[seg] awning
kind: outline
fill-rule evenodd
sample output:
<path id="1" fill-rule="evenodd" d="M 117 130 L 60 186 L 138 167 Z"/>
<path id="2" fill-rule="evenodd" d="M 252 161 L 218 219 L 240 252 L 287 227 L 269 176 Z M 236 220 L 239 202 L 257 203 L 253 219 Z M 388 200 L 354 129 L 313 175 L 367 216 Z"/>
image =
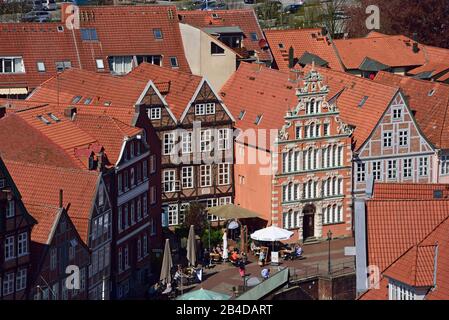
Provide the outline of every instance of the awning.
<path id="1" fill-rule="evenodd" d="M 237 26 L 232 26 L 228 27 L 209 27 L 203 28 L 203 31 L 209 34 L 224 34 L 239 33 L 243 33 L 243 31 Z"/>
<path id="2" fill-rule="evenodd" d="M 0 95 L 5 95 L 22 94 L 26 94 L 28 93 L 28 89 L 26 88 L 0 88 Z"/>
<path id="3" fill-rule="evenodd" d="M 232 204 L 228 204 L 226 205 L 225 205 L 209 208 L 207 210 L 209 214 L 217 216 L 221 218 L 228 219 L 236 219 L 253 218 L 262 217 L 257 213 L 249 210 L 239 206 Z"/>

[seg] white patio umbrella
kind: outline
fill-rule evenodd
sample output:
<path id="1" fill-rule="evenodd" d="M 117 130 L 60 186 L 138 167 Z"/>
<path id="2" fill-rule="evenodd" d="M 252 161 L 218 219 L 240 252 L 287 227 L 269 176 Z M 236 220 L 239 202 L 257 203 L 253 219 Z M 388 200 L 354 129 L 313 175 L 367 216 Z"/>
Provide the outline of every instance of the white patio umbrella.
<path id="1" fill-rule="evenodd" d="M 173 265 L 170 246 L 169 241 L 169 239 L 166 239 L 166 241 L 164 251 L 163 260 L 161 269 L 160 280 L 165 284 L 166 284 L 170 283 L 172 279 L 171 276 L 171 269 Z"/>
<path id="2" fill-rule="evenodd" d="M 228 251 L 227 246 L 228 248 L 227 237 L 227 232 L 225 229 L 223 236 L 223 251 L 222 256 L 223 260 L 229 259 L 228 258 Z"/>
<path id="3" fill-rule="evenodd" d="M 251 234 L 251 238 L 254 240 L 261 241 L 266 241 L 271 242 L 287 240 L 292 237 L 294 233 L 288 230 L 284 229 L 275 226 L 271 226 L 266 228 L 258 230 Z"/>

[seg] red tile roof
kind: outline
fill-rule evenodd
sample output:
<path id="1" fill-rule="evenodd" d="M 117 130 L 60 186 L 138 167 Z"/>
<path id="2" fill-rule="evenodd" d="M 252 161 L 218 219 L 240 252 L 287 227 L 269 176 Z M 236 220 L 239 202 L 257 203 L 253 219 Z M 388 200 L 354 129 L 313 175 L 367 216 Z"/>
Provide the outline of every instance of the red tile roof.
<path id="1" fill-rule="evenodd" d="M 327 37 L 321 34 L 321 29 L 315 28 L 317 29 L 302 29 L 280 30 L 265 30 L 265 34 L 278 68 L 282 71 L 289 71 L 289 48 L 293 46 L 295 58 L 299 58 L 306 52 L 314 54 L 325 60 L 329 63 L 329 67 L 333 69 L 342 71 L 344 70 L 340 62 L 335 49 Z M 282 44 L 282 48 L 280 48 L 280 44 Z"/>
<path id="2" fill-rule="evenodd" d="M 57 102 L 74 105 L 85 105 L 85 98 L 92 98 L 91 105 L 105 105 L 105 103 L 112 106 L 117 105 L 126 105 L 133 107 L 138 98 L 145 87 L 146 83 L 140 81 L 132 80 L 108 74 L 100 74 L 90 71 L 73 68 L 61 73 L 49 79 L 38 86 L 27 100 L 37 102 Z M 73 99 L 78 96 L 82 98 L 76 103 L 72 103 Z"/>
<path id="3" fill-rule="evenodd" d="M 422 72 L 432 72 L 432 77 L 439 81 L 444 81 L 448 75 L 442 72 L 449 71 L 449 50 L 447 49 L 429 46 L 425 46 L 424 51 L 426 58 L 426 63 L 418 68 L 411 70 L 407 73 L 414 75 L 418 74 Z"/>
<path id="4" fill-rule="evenodd" d="M 179 119 L 195 93 L 202 80 L 202 77 L 183 72 L 169 68 L 160 67 L 151 64 L 143 63 L 127 75 L 125 79 L 136 80 L 146 84 L 150 80 L 152 81 L 163 96 L 169 107 L 177 119 Z"/>
<path id="5" fill-rule="evenodd" d="M 407 97 L 409 106 L 415 113 L 415 118 L 424 134 L 434 145 L 435 147 L 444 149 L 449 148 L 449 120 L 447 116 L 449 108 L 449 85 L 441 83 L 414 79 L 409 77 L 405 77 L 384 72 L 379 72 L 373 81 L 394 86 L 400 87 Z"/>
<path id="6" fill-rule="evenodd" d="M 26 206 L 40 206 L 39 214 L 51 214 L 51 210 L 42 208 L 43 207 L 51 208 L 59 206 L 59 190 L 63 189 L 63 203 L 64 207 L 70 206 L 68 213 L 83 241 L 87 244 L 89 222 L 92 206 L 96 192 L 96 187 L 101 173 L 94 171 L 90 171 L 34 164 L 5 160 L 5 163 L 22 196 L 22 198 Z M 44 229 L 48 228 L 50 217 L 42 223 L 45 223 Z M 41 232 L 42 230 L 38 228 L 40 238 L 45 237 L 45 232 Z"/>
<path id="7" fill-rule="evenodd" d="M 243 47 L 249 51 L 253 51 L 257 52 L 260 59 L 264 61 L 271 61 L 272 59 L 270 52 L 262 50 L 259 45 L 259 41 L 265 38 L 259 24 L 255 13 L 253 9 L 234 9 L 230 10 L 225 10 L 203 11 L 199 10 L 191 11 L 179 11 L 178 13 L 180 22 L 188 24 L 198 28 L 217 27 L 224 27 L 237 26 L 242 30 L 245 36 L 243 43 Z M 257 40 L 252 40 L 251 33 L 257 33 Z M 219 16 L 214 19 L 213 15 Z"/>
<path id="8" fill-rule="evenodd" d="M 0 55 L 15 56 L 23 56 L 26 73 L 22 74 L 0 74 L 0 87 L 26 87 L 33 88 L 56 73 L 56 61 L 71 61 L 72 66 L 97 72 L 96 59 L 100 58 L 104 59 L 105 73 L 109 70 L 107 57 L 129 55 L 163 55 L 162 64 L 169 66 L 169 57 L 177 57 L 180 70 L 191 72 L 184 53 L 177 15 L 176 6 L 81 6 L 80 11 L 80 28 L 95 28 L 98 36 L 98 41 L 81 41 L 81 31 L 77 28 L 73 33 L 65 27 L 65 23 L 54 22 L 50 23 L 5 23 L 0 26 L 0 43 L 8 43 L 8 46 L 1 46 Z M 155 39 L 152 29 L 161 29 L 164 39 Z M 44 62 L 46 71 L 40 73 L 37 69 L 37 62 Z M 64 29 L 58 30 L 59 26 Z"/>
<path id="9" fill-rule="evenodd" d="M 27 163 L 45 164 L 63 167 L 75 167 L 79 166 L 79 162 L 68 156 L 62 148 L 53 142 L 36 128 L 29 125 L 23 118 L 18 115 L 13 113 L 6 116 L 0 120 L 0 135 L 2 138 L 2 142 L 0 145 L 0 155 L 5 159 L 13 159 L 17 161 L 21 161 Z"/>
<path id="10" fill-rule="evenodd" d="M 37 220 L 37 224 L 33 227 L 31 235 L 31 241 L 41 244 L 49 244 L 52 230 L 61 211 L 57 206 L 42 205 L 34 204 L 29 203 L 25 205 L 30 214 Z"/>
<path id="11" fill-rule="evenodd" d="M 384 272 L 384 276 L 391 278 L 413 287 L 432 286 L 434 281 L 435 260 L 436 246 L 434 245 L 417 245 L 419 246 L 414 246 L 410 249 L 402 256 L 397 260 Z"/>
<path id="12" fill-rule="evenodd" d="M 368 57 L 391 67 L 397 67 L 420 66 L 426 63 L 426 58 L 423 45 L 419 45 L 420 49 L 418 53 L 413 53 L 413 40 L 407 37 L 401 35 L 389 36 L 382 35 L 377 37 L 373 36 L 363 38 L 335 40 L 335 44 L 337 48 L 340 57 L 346 69 L 358 69 L 366 57 Z"/>
<path id="13" fill-rule="evenodd" d="M 359 298 L 363 300 L 369 300 L 388 299 L 388 277 L 401 282 L 414 286 L 420 286 L 433 288 L 426 293 L 425 300 L 449 300 L 449 240 L 447 235 L 449 234 L 449 219 L 445 218 L 442 222 L 438 224 L 423 237 L 413 246 L 403 254 L 385 271 L 380 283 L 379 290 L 373 289 L 369 290 Z M 437 257 L 435 257 L 435 249 L 437 246 Z M 436 271 L 436 277 L 434 280 L 434 271 Z"/>
<path id="14" fill-rule="evenodd" d="M 449 201 L 445 200 L 374 200 L 367 201 L 367 237 L 368 265 L 377 265 L 383 271 L 408 250 L 414 246 L 433 230 L 437 226 L 449 216 Z"/>
<path id="15" fill-rule="evenodd" d="M 443 199 L 449 199 L 449 184 L 427 184 L 405 183 L 375 183 L 373 197 L 377 200 L 399 199 L 420 200 L 430 200 L 434 199 L 434 191 L 441 191 Z"/>
<path id="16" fill-rule="evenodd" d="M 222 88 L 221 95 L 225 103 L 231 111 L 236 119 L 236 126 L 242 130 L 251 129 L 280 129 L 284 123 L 284 117 L 287 111 L 297 106 L 296 88 L 301 85 L 301 81 L 289 82 L 289 74 L 260 66 L 241 63 L 240 67 Z M 323 77 L 323 82 L 329 86 L 330 92 L 328 96 L 328 100 L 338 95 L 337 102 L 343 122 L 356 126 L 353 134 L 357 149 L 368 138 L 397 92 L 397 88 L 385 85 L 380 85 L 372 81 L 341 72 L 325 68 L 317 68 Z M 359 103 L 365 96 L 369 97 L 363 107 L 358 107 Z M 259 125 L 254 124 L 257 115 L 263 115 Z M 238 116 L 243 109 L 246 113 L 241 121 Z M 304 71 L 307 72 L 312 67 L 306 67 Z"/>

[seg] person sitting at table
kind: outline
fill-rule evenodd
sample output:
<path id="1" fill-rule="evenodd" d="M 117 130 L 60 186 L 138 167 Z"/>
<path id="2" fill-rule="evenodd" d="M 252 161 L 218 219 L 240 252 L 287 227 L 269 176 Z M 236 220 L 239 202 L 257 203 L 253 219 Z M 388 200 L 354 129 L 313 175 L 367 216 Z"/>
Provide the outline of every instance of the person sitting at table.
<path id="1" fill-rule="evenodd" d="M 259 265 L 262 266 L 265 264 L 265 253 L 262 249 L 262 251 L 260 251 L 259 258 Z"/>
<path id="2" fill-rule="evenodd" d="M 250 249 L 252 253 L 253 251 L 253 253 L 258 250 L 260 250 L 260 247 L 256 246 L 257 245 L 253 242 L 251 242 Z"/>
<path id="3" fill-rule="evenodd" d="M 295 248 L 295 253 L 296 257 L 301 257 L 303 253 L 303 250 L 301 246 L 299 245 L 298 244 Z"/>

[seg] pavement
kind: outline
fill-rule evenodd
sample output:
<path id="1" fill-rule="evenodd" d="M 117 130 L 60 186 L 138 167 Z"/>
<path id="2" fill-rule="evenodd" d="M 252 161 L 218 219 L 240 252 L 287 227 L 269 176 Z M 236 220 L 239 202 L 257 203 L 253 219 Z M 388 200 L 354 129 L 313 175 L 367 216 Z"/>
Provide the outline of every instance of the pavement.
<path id="1" fill-rule="evenodd" d="M 303 246 L 305 259 L 290 261 L 281 261 L 280 266 L 272 266 L 268 265 L 264 268 L 270 268 L 270 274 L 272 275 L 284 267 L 289 267 L 291 274 L 301 277 L 308 275 L 327 274 L 328 270 L 328 254 L 329 256 L 328 241 Z M 201 288 L 231 295 L 233 294 L 233 287 L 243 286 L 243 280 L 239 273 L 239 269 L 227 262 L 217 264 L 211 269 L 207 269 L 203 271 L 203 282 L 194 286 L 185 287 L 183 293 L 193 290 Z M 346 238 L 344 239 L 335 239 L 331 241 L 331 248 L 330 252 L 332 272 L 338 272 L 353 265 L 354 257 L 349 257 L 344 255 L 344 248 L 348 246 L 354 246 L 354 238 Z M 262 268 L 257 263 L 257 257 L 249 255 L 249 262 L 246 267 L 247 281 L 256 281 L 256 277 L 260 282 L 262 281 L 261 272 Z"/>

